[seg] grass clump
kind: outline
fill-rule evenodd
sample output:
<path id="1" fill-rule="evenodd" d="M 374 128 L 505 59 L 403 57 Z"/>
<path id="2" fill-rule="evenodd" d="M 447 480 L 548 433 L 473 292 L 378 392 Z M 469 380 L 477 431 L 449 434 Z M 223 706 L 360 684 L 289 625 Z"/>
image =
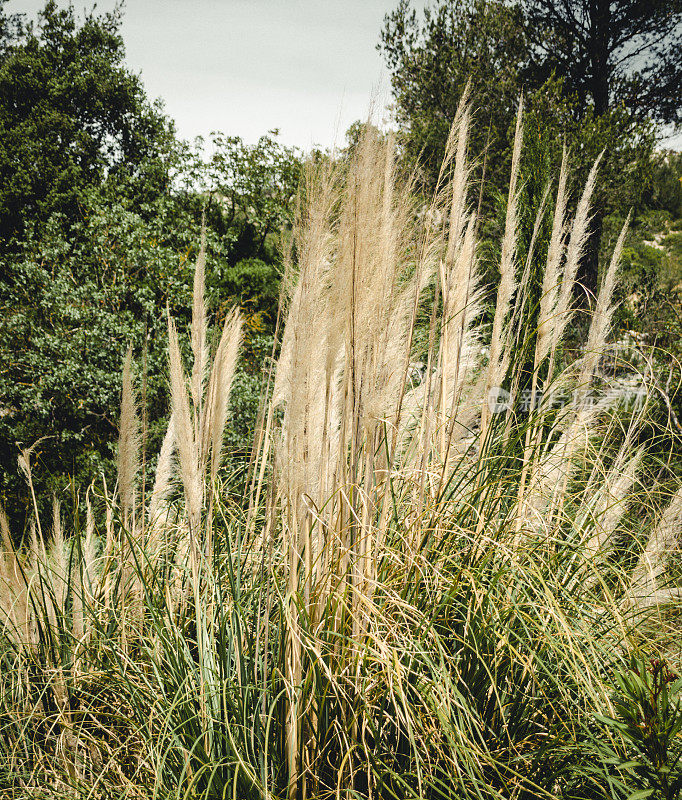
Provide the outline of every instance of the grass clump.
<path id="1" fill-rule="evenodd" d="M 125 363 L 117 487 L 84 493 L 84 508 L 67 536 L 56 505 L 50 536 L 36 514 L 30 541 L 17 551 L 4 530 L 0 786 L 14 796 L 201 798 L 568 798 L 629 796 L 629 739 L 602 721 L 616 718 L 612 687 L 636 653 L 675 660 L 676 548 L 682 516 L 682 489 L 663 463 L 653 463 L 643 431 L 650 431 L 648 376 L 615 356 L 608 345 L 624 227 L 594 307 L 586 345 L 575 361 L 566 360 L 561 342 L 573 319 L 574 281 L 589 231 L 591 195 L 599 175 L 595 164 L 573 215 L 567 204 L 568 159 L 535 215 L 552 233 L 540 270 L 532 239 L 523 260 L 518 253 L 522 116 L 519 112 L 494 312 L 486 324 L 486 296 L 477 271 L 477 221 L 468 148 L 470 110 L 465 101 L 456 115 L 435 196 L 426 207 L 416 203 L 412 183 L 397 172 L 393 141 L 368 126 L 349 160 L 310 163 L 289 245 L 278 356 L 267 377 L 251 458 L 238 476 L 221 471 L 224 432 L 241 331 L 239 313 L 228 314 L 223 330 L 210 337 L 203 283 L 203 250 L 195 272 L 191 369 L 185 368 L 173 319 L 168 317 L 171 414 L 151 493 L 137 480 L 140 440 L 129 355 Z M 655 454 L 675 446 L 674 432 L 660 430 Z M 21 461 L 31 482 L 30 454 Z M 416 344 L 427 357 L 415 363 Z"/>

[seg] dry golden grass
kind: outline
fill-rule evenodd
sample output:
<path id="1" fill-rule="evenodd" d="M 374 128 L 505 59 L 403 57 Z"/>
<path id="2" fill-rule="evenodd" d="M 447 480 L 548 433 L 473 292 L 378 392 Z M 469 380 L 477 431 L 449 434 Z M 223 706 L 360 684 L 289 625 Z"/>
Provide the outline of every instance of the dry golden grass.
<path id="1" fill-rule="evenodd" d="M 438 187 L 426 208 L 416 202 L 414 181 L 399 174 L 394 141 L 368 125 L 348 164 L 325 160 L 308 166 L 289 251 L 281 344 L 254 445 L 248 496 L 236 503 L 222 485 L 223 438 L 241 333 L 241 318 L 235 310 L 211 340 L 204 294 L 204 246 L 196 266 L 191 331 L 192 369 L 184 366 L 175 322 L 168 318 L 171 414 L 146 509 L 137 482 L 139 439 L 130 350 L 124 368 L 117 488 L 98 500 L 103 517 L 96 523 L 94 489 L 87 492 L 85 529 L 64 534 L 57 504 L 49 538 L 36 515 L 33 540 L 26 552 L 16 552 L 2 515 L 3 658 L 15 671 L 0 705 L 0 734 L 11 744 L 2 767 L 18 797 L 38 793 L 41 779 L 66 796 L 77 788 L 95 796 L 319 798 L 346 797 L 569 797 L 574 786 L 617 786 L 607 768 L 589 773 L 595 713 L 610 709 L 608 670 L 623 662 L 642 628 L 643 610 L 670 608 L 679 595 L 668 566 L 682 523 L 679 489 L 660 515 L 651 513 L 649 499 L 666 491 L 646 477 L 647 452 L 641 438 L 650 400 L 633 411 L 612 394 L 621 384 L 599 370 L 607 349 L 624 228 L 603 281 L 582 358 L 564 365 L 559 348 L 572 316 L 575 277 L 589 231 L 590 201 L 599 174 L 595 163 L 574 214 L 568 214 L 566 156 L 555 193 L 548 190 L 537 214 L 528 259 L 518 258 L 522 107 L 518 119 L 495 305 L 487 325 L 480 277 L 469 143 L 470 109 L 465 99 L 455 118 Z M 530 265 L 553 196 L 553 224 L 535 318 L 526 318 Z M 495 413 L 491 391 L 531 389 L 531 405 Z M 579 392 L 555 409 L 547 397 L 553 387 L 594 392 L 597 402 L 586 407 Z M 426 344 L 422 371 L 414 364 L 418 333 Z M 641 534 L 631 524 L 644 509 L 648 515 Z M 21 754 L 31 763 L 23 778 L 17 765 Z M 30 451 L 20 461 L 31 483 Z M 31 733 L 30 754 L 17 738 Z"/>

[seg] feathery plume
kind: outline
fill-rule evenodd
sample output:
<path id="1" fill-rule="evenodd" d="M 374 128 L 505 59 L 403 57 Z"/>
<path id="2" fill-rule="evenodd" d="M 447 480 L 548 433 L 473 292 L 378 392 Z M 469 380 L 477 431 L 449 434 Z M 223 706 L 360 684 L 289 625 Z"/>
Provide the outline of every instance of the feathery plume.
<path id="1" fill-rule="evenodd" d="M 629 214 L 624 224 L 614 249 L 609 267 L 604 278 L 597 300 L 590 327 L 583 362 L 577 384 L 579 388 L 586 390 L 591 382 L 599 359 L 604 350 L 615 308 L 611 305 L 613 294 L 617 280 L 617 274 L 624 243 L 632 214 Z"/>
<path id="2" fill-rule="evenodd" d="M 501 385 L 505 374 L 509 357 L 508 336 L 509 331 L 505 324 L 509 314 L 511 301 L 516 287 L 516 250 L 518 234 L 518 210 L 519 194 L 518 181 L 523 135 L 523 98 L 521 98 L 518 109 L 504 234 L 502 243 L 500 267 L 500 279 L 492 330 L 485 394 L 482 408 L 481 431 L 484 439 L 489 413 L 487 399 L 491 389 Z"/>
<path id="3" fill-rule="evenodd" d="M 644 455 L 644 448 L 639 448 L 631 458 L 626 458 L 630 446 L 622 448 L 611 469 L 605 477 L 603 485 L 600 490 L 597 504 L 592 514 L 595 524 L 590 529 L 592 533 L 585 543 L 584 550 L 587 557 L 593 560 L 602 559 L 607 555 L 613 543 L 613 537 L 627 507 L 628 500 Z"/>
<path id="4" fill-rule="evenodd" d="M 32 473 L 30 461 L 31 455 L 42 439 L 42 438 L 35 442 L 29 447 L 21 450 L 18 457 L 18 465 L 25 476 L 30 490 L 33 506 L 34 517 L 35 521 L 41 541 L 42 541 L 42 531 L 39 512 L 35 490 L 32 478 Z"/>
<path id="5" fill-rule="evenodd" d="M 191 329 L 191 344 L 194 358 L 191 383 L 193 404 L 197 414 L 200 413 L 201 403 L 203 392 L 203 384 L 208 357 L 206 339 L 207 325 L 205 299 L 205 258 L 206 236 L 205 222 L 202 217 L 200 250 L 196 262 L 193 285 L 193 299 Z"/>
<path id="6" fill-rule="evenodd" d="M 668 558 L 679 543 L 680 534 L 682 530 L 682 485 L 676 492 L 654 528 L 639 558 L 630 580 L 630 596 L 636 600 L 645 599 L 659 588 L 659 581 L 665 572 Z"/>
<path id="7" fill-rule="evenodd" d="M 598 168 L 603 155 L 603 151 L 597 158 L 591 169 L 576 211 L 566 251 L 565 267 L 557 301 L 553 315 L 555 321 L 552 326 L 552 337 L 550 347 L 553 359 L 556 349 L 572 316 L 571 307 L 575 281 L 579 264 L 584 252 L 589 235 L 590 215 L 590 204 L 595 185 Z"/>
<path id="8" fill-rule="evenodd" d="M 96 581 L 96 538 L 94 514 L 92 504 L 89 497 L 86 494 L 86 533 L 83 548 L 83 560 L 82 564 L 84 576 L 87 580 L 90 592 Z"/>
<path id="9" fill-rule="evenodd" d="M 558 297 L 562 262 L 565 249 L 564 238 L 567 198 L 566 188 L 568 168 L 566 148 L 564 147 L 556 200 L 552 230 L 548 250 L 546 266 L 544 274 L 538 319 L 538 329 L 534 365 L 535 371 L 548 355 L 553 337 L 553 332 L 556 321 L 556 308 Z"/>
<path id="10" fill-rule="evenodd" d="M 174 469 L 174 454 L 176 445 L 175 422 L 175 415 L 171 414 L 160 451 L 155 473 L 155 478 L 149 505 L 148 516 L 150 523 L 154 522 L 161 512 L 164 504 L 172 489 L 172 481 Z"/>
<path id="11" fill-rule="evenodd" d="M 127 351 L 124 363 L 122 382 L 122 395 L 119 431 L 118 454 L 118 487 L 121 506 L 126 522 L 134 508 L 135 500 L 135 479 L 139 464 L 139 421 L 137 415 L 135 397 L 132 379 L 132 344 Z"/>
<path id="12" fill-rule="evenodd" d="M 1 504 L 0 507 L 0 545 L 2 545 L 4 556 L 14 552 L 9 523 L 6 513 Z"/>
<path id="13" fill-rule="evenodd" d="M 206 406 L 206 437 L 210 444 L 211 456 L 210 477 L 212 483 L 217 475 L 222 455 L 223 437 L 227 416 L 229 398 L 239 352 L 241 337 L 242 322 L 239 309 L 235 308 L 226 318 L 221 338 L 217 349 L 209 382 L 209 388 Z"/>
<path id="14" fill-rule="evenodd" d="M 199 456 L 195 440 L 192 418 L 176 331 L 174 322 L 168 312 L 169 358 L 170 366 L 171 401 L 172 411 L 175 422 L 175 434 L 182 481 L 185 494 L 188 516 L 192 533 L 197 535 L 201 512 L 203 491 L 199 467 Z"/>

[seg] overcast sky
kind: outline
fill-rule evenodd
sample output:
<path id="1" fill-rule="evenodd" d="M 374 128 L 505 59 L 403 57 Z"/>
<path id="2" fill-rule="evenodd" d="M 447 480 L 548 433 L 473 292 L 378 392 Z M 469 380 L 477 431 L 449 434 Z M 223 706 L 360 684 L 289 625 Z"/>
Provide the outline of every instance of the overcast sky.
<path id="1" fill-rule="evenodd" d="M 141 73 L 149 97 L 164 99 L 168 113 L 176 122 L 180 135 L 188 139 L 217 129 L 252 142 L 271 128 L 279 128 L 281 141 L 308 149 L 314 144 L 325 146 L 341 141 L 350 122 L 365 117 L 374 96 L 381 108 L 388 97 L 389 82 L 376 47 L 385 14 L 397 5 L 397 0 L 126 0 L 122 32 L 130 68 Z M 34 19 L 45 0 L 10 0 L 5 11 L 23 12 Z M 114 8 L 114 0 L 100 0 L 96 8 L 101 12 Z M 92 2 L 73 0 L 77 13 L 92 6 Z"/>
<path id="2" fill-rule="evenodd" d="M 271 128 L 279 128 L 281 141 L 309 150 L 313 144 L 324 147 L 343 143 L 343 135 L 352 121 L 365 118 L 372 103 L 380 113 L 390 98 L 389 80 L 376 47 L 385 14 L 395 8 L 398 0 L 126 0 L 122 31 L 130 69 L 141 73 L 149 98 L 162 98 L 182 137 L 191 139 L 218 130 L 254 142 Z M 45 0 L 9 0 L 5 11 L 22 12 L 34 19 Z M 101 0 L 96 4 L 100 13 L 112 9 L 116 0 Z M 92 0 L 73 0 L 78 13 L 93 6 Z M 664 144 L 681 149 L 682 134 Z M 60 6 L 68 5 L 68 0 L 57 0 Z M 417 0 L 415 5 L 422 8 L 425 0 Z"/>

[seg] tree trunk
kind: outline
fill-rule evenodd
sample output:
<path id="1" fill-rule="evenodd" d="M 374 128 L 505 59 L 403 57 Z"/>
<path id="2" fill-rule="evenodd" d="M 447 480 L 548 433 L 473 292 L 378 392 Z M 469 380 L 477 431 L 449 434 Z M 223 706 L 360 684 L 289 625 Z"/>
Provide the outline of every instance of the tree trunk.
<path id="1" fill-rule="evenodd" d="M 608 111 L 610 104 L 610 73 L 609 62 L 611 27 L 611 0 L 591 0 L 590 11 L 589 47 L 591 67 L 590 91 L 593 100 L 595 114 L 600 117 Z M 593 216 L 590 235 L 586 245 L 585 252 L 578 269 L 576 291 L 577 302 L 583 308 L 592 303 L 597 292 L 599 268 L 599 256 L 603 227 L 604 210 L 599 201 L 595 199 L 593 209 Z"/>
<path id="2" fill-rule="evenodd" d="M 608 110 L 610 103 L 610 76 L 609 56 L 611 52 L 611 0 L 592 0 L 590 11 L 590 27 L 588 37 L 591 68 L 590 90 L 594 105 L 595 114 L 600 117 Z"/>

